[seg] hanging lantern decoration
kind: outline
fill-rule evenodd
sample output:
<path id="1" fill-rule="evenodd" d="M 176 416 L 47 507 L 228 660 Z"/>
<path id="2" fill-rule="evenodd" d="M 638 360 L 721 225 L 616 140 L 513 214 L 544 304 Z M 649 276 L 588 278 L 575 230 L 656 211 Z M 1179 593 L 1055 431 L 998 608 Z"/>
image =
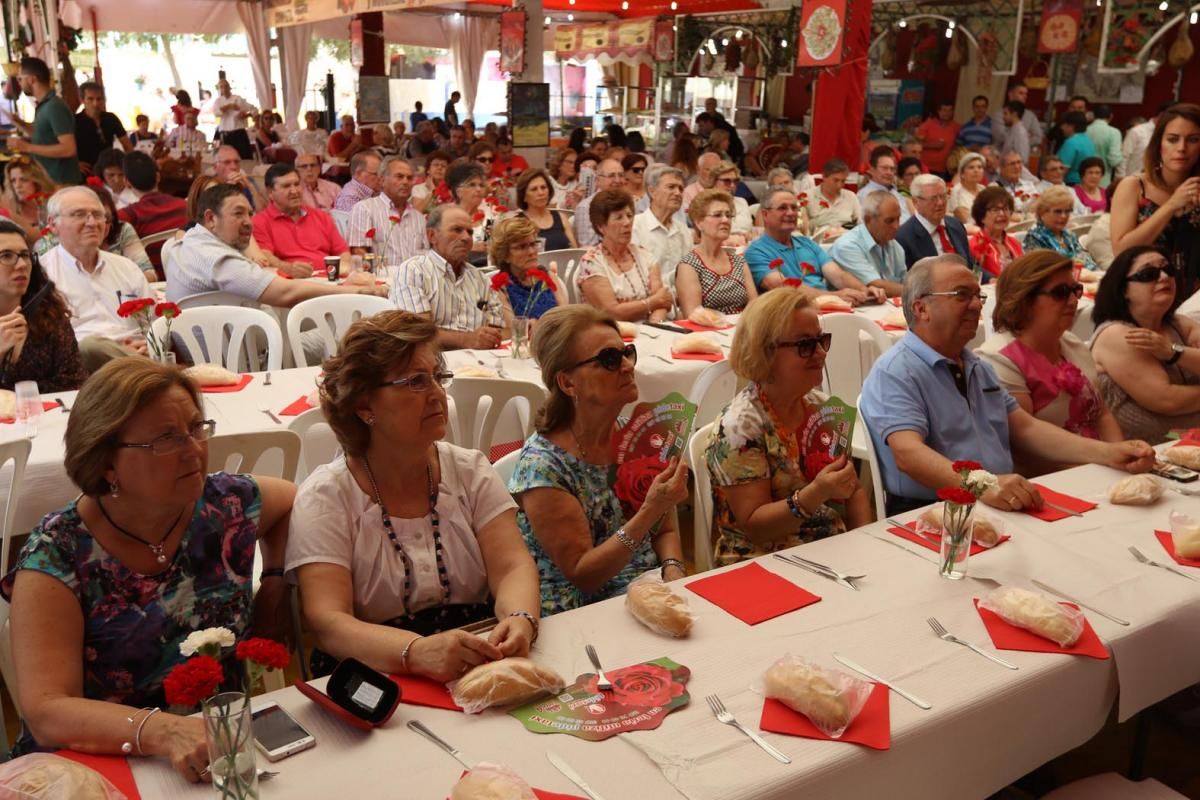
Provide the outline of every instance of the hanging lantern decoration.
<path id="1" fill-rule="evenodd" d="M 889 30 L 884 36 L 880 42 L 879 49 L 879 62 L 885 74 L 891 74 L 895 66 L 895 58 L 896 44 L 894 31 Z"/>
<path id="2" fill-rule="evenodd" d="M 1194 47 L 1191 42 L 1190 31 L 1191 24 L 1189 16 L 1185 15 L 1181 22 L 1175 39 L 1168 51 L 1167 62 L 1172 68 L 1180 69 L 1190 61 L 1194 54 Z"/>
<path id="3" fill-rule="evenodd" d="M 965 36 L 956 26 L 952 33 L 951 43 L 946 61 L 947 67 L 951 70 L 956 71 L 960 69 L 966 62 L 967 55 L 966 48 Z"/>
<path id="4" fill-rule="evenodd" d="M 725 72 L 737 72 L 740 68 L 742 64 L 742 50 L 740 44 L 735 40 L 731 40 L 724 47 Z"/>
<path id="5" fill-rule="evenodd" d="M 751 38 L 745 44 L 743 50 L 743 62 L 745 67 L 749 70 L 753 70 L 757 68 L 760 62 L 760 56 L 757 42 Z"/>

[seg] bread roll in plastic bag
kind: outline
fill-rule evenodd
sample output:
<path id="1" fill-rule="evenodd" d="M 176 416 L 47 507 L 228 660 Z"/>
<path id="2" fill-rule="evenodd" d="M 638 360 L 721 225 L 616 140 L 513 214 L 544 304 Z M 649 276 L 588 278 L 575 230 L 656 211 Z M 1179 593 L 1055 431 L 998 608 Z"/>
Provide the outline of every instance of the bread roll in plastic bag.
<path id="1" fill-rule="evenodd" d="M 1172 511 L 1169 518 L 1175 554 L 1180 557 L 1189 559 L 1200 558 L 1200 523 L 1188 515 L 1176 511 Z"/>
<path id="2" fill-rule="evenodd" d="M 1110 487 L 1108 497 L 1110 503 L 1115 504 L 1138 505 L 1149 505 L 1155 503 L 1162 497 L 1164 490 L 1160 482 L 1151 475 L 1141 474 L 1126 477 L 1119 480 Z"/>
<path id="3" fill-rule="evenodd" d="M 697 306 L 688 316 L 688 320 L 695 324 L 703 326 L 716 328 L 726 326 L 728 323 L 724 315 L 714 310 L 701 306 Z"/>
<path id="4" fill-rule="evenodd" d="M 1029 631 L 1056 643 L 1062 647 L 1069 647 L 1076 643 L 1084 629 L 1084 615 L 1078 610 L 1061 604 L 1039 593 L 1019 588 L 1002 586 L 994 590 L 979 602 L 979 606 L 995 613 L 1011 624 Z"/>
<path id="5" fill-rule="evenodd" d="M 639 329 L 636 323 L 625 321 L 618 321 L 617 324 L 619 332 L 623 339 L 636 339 L 638 335 Z"/>
<path id="6" fill-rule="evenodd" d="M 722 350 L 719 342 L 710 335 L 705 333 L 693 332 L 679 337 L 672 345 L 673 352 L 683 354 L 691 353 L 702 354 L 720 354 Z"/>
<path id="7" fill-rule="evenodd" d="M 626 606 L 635 619 L 656 633 L 681 638 L 688 635 L 695 619 L 685 597 L 672 591 L 662 579 L 658 570 L 642 574 L 627 587 Z"/>
<path id="8" fill-rule="evenodd" d="M 522 704 L 546 694 L 558 693 L 564 688 L 565 682 L 558 674 L 525 658 L 512 657 L 480 665 L 469 671 L 451 687 L 452 698 L 466 713 L 477 713 L 489 707 Z"/>
<path id="9" fill-rule="evenodd" d="M 1000 520 L 982 513 L 977 507 L 973 515 L 974 524 L 972 537 L 973 542 L 987 548 L 995 546 L 1004 535 L 1004 525 Z M 939 503 L 926 510 L 915 522 L 915 527 L 918 533 L 933 533 L 940 537 L 943 530 L 943 504 Z"/>
<path id="10" fill-rule="evenodd" d="M 234 385 L 240 382 L 240 376 L 217 364 L 205 363 L 184 369 L 185 374 L 202 387 Z"/>
<path id="11" fill-rule="evenodd" d="M 518 775 L 507 767 L 485 762 L 481 762 L 461 777 L 451 791 L 450 800 L 537 800 L 532 787 Z"/>
<path id="12" fill-rule="evenodd" d="M 1200 471 L 1200 447 L 1189 445 L 1177 445 L 1167 449 L 1162 455 L 1168 462 L 1196 471 Z"/>
<path id="13" fill-rule="evenodd" d="M 799 657 L 788 654 L 782 657 L 769 668 L 764 677 L 764 692 L 767 697 L 778 700 L 791 709 L 804 715 L 823 733 L 833 738 L 839 738 L 862 710 L 874 688 L 872 684 L 837 670 L 820 667 Z"/>
<path id="14" fill-rule="evenodd" d="M 830 309 L 843 310 L 851 310 L 853 307 L 851 303 L 843 298 L 836 295 L 827 294 L 818 296 L 814 302 L 818 309 L 826 310 Z"/>
<path id="15" fill-rule="evenodd" d="M 12 760 L 0 766 L 0 798 L 7 800 L 127 800 L 127 796 L 118 789 L 99 773 L 75 761 L 47 753 L 34 753 Z"/>

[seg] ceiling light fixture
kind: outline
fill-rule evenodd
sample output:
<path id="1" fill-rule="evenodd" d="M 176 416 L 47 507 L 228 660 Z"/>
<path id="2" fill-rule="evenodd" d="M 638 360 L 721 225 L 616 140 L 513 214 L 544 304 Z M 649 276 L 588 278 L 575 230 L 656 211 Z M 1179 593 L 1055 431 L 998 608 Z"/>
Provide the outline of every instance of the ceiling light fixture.
<path id="1" fill-rule="evenodd" d="M 784 40 L 781 40 L 781 47 L 783 48 L 787 48 L 788 46 L 788 42 L 786 39 L 782 39 Z"/>
<path id="2" fill-rule="evenodd" d="M 1193 11 L 1190 16 L 1189 20 L 1189 24 L 1196 25 L 1200 19 L 1200 12 L 1196 11 Z"/>
<path id="3" fill-rule="evenodd" d="M 547 26 L 551 25 L 552 21 L 550 16 L 546 16 L 544 20 L 544 25 Z"/>
<path id="4" fill-rule="evenodd" d="M 568 13 L 567 18 L 569 22 L 573 22 L 574 21 L 574 17 L 573 13 Z"/>
<path id="5" fill-rule="evenodd" d="M 670 4 L 670 9 L 675 12 L 678 8 L 678 4 L 676 0 L 672 0 Z"/>
<path id="6" fill-rule="evenodd" d="M 945 38 L 952 39 L 954 34 L 954 29 L 955 28 L 951 27 L 946 29 L 945 34 Z"/>
<path id="7" fill-rule="evenodd" d="M 907 27 L 907 21 L 904 19 L 900 19 L 898 23 L 898 27 L 903 29 Z"/>
<path id="8" fill-rule="evenodd" d="M 628 10 L 629 6 L 628 0 L 623 0 L 622 5 L 622 10 Z"/>

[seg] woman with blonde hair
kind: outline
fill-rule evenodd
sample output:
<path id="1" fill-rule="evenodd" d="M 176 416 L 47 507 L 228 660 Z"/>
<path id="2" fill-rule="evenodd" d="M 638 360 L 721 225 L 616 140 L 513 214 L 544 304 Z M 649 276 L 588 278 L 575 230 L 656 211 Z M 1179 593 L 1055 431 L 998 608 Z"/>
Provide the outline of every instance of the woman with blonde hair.
<path id="1" fill-rule="evenodd" d="M 559 197 L 561 208 L 573 209 L 583 197 L 583 193 L 579 186 L 577 163 L 580 153 L 570 147 L 566 147 L 552 150 L 547 162 L 547 170 L 549 174 L 554 195 Z"/>
<path id="2" fill-rule="evenodd" d="M 37 161 L 23 156 L 19 156 L 9 160 L 4 167 L 4 187 L 0 195 L 0 216 L 5 216 L 22 226 L 31 241 L 36 241 L 42 236 L 47 220 L 46 208 L 49 197 L 59 188 Z"/>
<path id="3" fill-rule="evenodd" d="M 673 509 L 688 496 L 688 468 L 675 458 L 655 476 L 642 497 L 636 489 L 638 475 L 613 468 L 611 443 L 622 409 L 638 400 L 635 345 L 624 343 L 613 316 L 584 304 L 551 309 L 538 323 L 533 339 L 533 352 L 550 395 L 538 418 L 536 432 L 525 442 L 508 487 L 521 509 L 517 522 L 540 572 L 542 613 L 549 615 L 622 594 L 630 582 L 643 572 L 658 567 L 665 581 L 685 576 L 682 549 Z"/>
<path id="4" fill-rule="evenodd" d="M 739 318 L 729 358 L 734 373 L 750 382 L 726 407 L 712 429 L 705 455 L 714 490 L 715 565 L 726 565 L 839 533 L 872 522 L 869 500 L 845 451 L 832 459 L 825 450 L 804 451 L 800 434 L 809 418 L 827 398 L 815 390 L 821 383 L 832 334 L 822 332 L 816 309 L 801 290 L 785 286 L 771 290 L 754 301 Z"/>
<path id="5" fill-rule="evenodd" d="M 728 193 L 715 188 L 699 192 L 688 207 L 688 214 L 700 236 L 700 243 L 685 255 L 676 268 L 676 291 L 681 312 L 686 318 L 699 308 L 708 308 L 726 314 L 740 314 L 758 295 L 753 278 L 742 254 L 726 252 L 724 245 L 731 233 L 734 214 L 734 198 Z"/>
<path id="6" fill-rule="evenodd" d="M 510 278 L 499 292 L 506 327 L 511 328 L 513 316 L 520 316 L 536 319 L 555 307 L 569 303 L 565 285 L 547 273 L 554 287 L 547 286 L 543 278 L 534 276 L 529 272 L 538 268 L 539 230 L 533 221 L 523 216 L 513 216 L 500 221 L 494 228 L 489 245 L 490 262 Z M 537 293 L 531 305 L 529 299 Z"/>
<path id="7" fill-rule="evenodd" d="M 1051 250 L 1072 260 L 1089 270 L 1096 270 L 1098 266 L 1073 232 L 1068 229 L 1071 215 L 1076 203 L 1076 197 L 1073 189 L 1063 186 L 1051 186 L 1040 195 L 1034 205 L 1034 210 L 1039 222 L 1027 234 L 1022 244 L 1026 252 L 1042 249 Z"/>
<path id="8" fill-rule="evenodd" d="M 969 234 L 974 233 L 977 229 L 972 220 L 971 211 L 976 198 L 985 184 L 986 158 L 980 153 L 969 153 L 959 161 L 954 186 L 950 194 L 948 205 L 949 212 L 965 225 Z"/>

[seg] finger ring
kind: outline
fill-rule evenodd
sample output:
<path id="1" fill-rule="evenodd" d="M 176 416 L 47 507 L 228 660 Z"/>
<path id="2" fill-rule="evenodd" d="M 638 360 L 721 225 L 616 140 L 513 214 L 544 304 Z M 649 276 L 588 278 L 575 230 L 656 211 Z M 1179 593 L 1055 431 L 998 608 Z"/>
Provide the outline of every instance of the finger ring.
<path id="1" fill-rule="evenodd" d="M 198 776 L 202 777 L 206 775 L 210 772 L 211 766 L 210 764 L 202 769 L 197 771 Z M 192 769 L 195 770 L 195 766 L 193 766 Z"/>
<path id="2" fill-rule="evenodd" d="M 464 664 L 461 669 L 459 674 L 464 676 L 469 669 L 471 665 L 465 664 Z"/>

